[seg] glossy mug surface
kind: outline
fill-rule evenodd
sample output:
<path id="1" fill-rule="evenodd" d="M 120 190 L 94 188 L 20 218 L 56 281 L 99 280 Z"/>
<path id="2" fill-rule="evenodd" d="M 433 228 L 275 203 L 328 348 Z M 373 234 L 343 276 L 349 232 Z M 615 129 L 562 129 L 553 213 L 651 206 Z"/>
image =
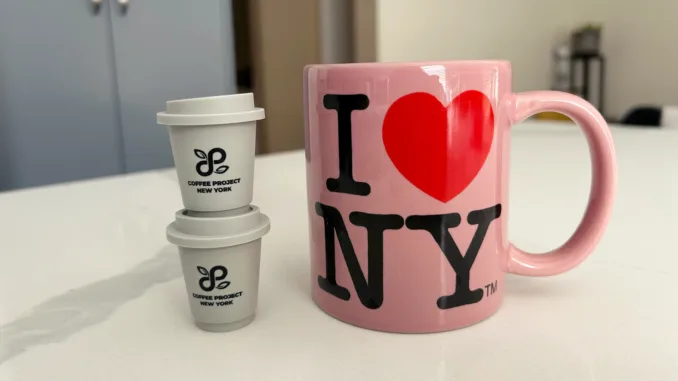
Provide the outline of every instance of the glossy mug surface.
<path id="1" fill-rule="evenodd" d="M 605 121 L 593 106 L 571 94 L 552 92 L 511 93 L 511 66 L 506 61 L 460 61 L 450 62 L 314 65 L 304 69 L 304 88 L 307 179 L 313 299 L 320 308 L 333 317 L 361 327 L 391 332 L 418 333 L 451 330 L 474 324 L 495 313 L 503 300 L 504 276 L 507 272 L 535 276 L 555 275 L 575 267 L 589 255 L 598 242 L 609 219 L 616 183 L 616 165 L 612 139 Z M 507 241 L 510 126 L 535 113 L 548 110 L 567 114 L 584 129 L 593 162 L 591 195 L 583 221 L 571 238 L 561 247 L 542 256 L 523 252 Z"/>

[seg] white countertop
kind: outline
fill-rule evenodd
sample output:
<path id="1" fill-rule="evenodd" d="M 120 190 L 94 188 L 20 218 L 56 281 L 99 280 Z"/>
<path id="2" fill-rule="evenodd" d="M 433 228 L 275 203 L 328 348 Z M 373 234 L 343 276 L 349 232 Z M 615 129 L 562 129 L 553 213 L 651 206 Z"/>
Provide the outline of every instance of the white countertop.
<path id="1" fill-rule="evenodd" d="M 344 380 L 581 381 L 588 380 L 641 381 L 678 379 L 678 295 L 675 290 L 678 265 L 676 242 L 678 231 L 678 131 L 618 128 L 613 131 L 619 160 L 619 191 L 613 219 L 599 247 L 590 258 L 572 272 L 549 278 L 507 277 L 507 297 L 498 313 L 482 323 L 458 331 L 423 335 L 386 334 L 353 327 L 327 316 L 311 302 L 304 161 L 302 152 L 261 157 L 256 162 L 255 203 L 271 218 L 272 230 L 263 240 L 260 298 L 256 321 L 242 330 L 217 335 L 200 331 L 192 324 L 176 249 L 165 240 L 165 227 L 182 206 L 174 170 L 156 171 L 0 194 L 1 225 L 0 252 L 0 381 L 41 380 L 88 381 L 133 380 Z M 525 250 L 544 250 L 558 246 L 573 232 L 585 207 L 590 181 L 589 157 L 582 133 L 567 124 L 524 124 L 513 130 L 510 207 L 510 238 Z M 545 222 L 536 227 L 527 223 L 538 215 Z"/>

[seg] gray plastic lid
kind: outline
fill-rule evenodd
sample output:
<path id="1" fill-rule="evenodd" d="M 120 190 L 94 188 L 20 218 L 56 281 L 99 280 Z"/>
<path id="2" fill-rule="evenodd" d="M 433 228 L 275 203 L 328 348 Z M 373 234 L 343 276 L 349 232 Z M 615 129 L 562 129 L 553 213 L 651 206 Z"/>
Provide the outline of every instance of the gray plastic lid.
<path id="1" fill-rule="evenodd" d="M 168 241 L 178 246 L 190 248 L 201 248 L 208 249 L 234 246 L 247 243 L 262 238 L 270 229 L 270 222 L 268 217 L 260 211 L 257 206 L 252 205 L 231 211 L 205 213 L 194 212 L 183 209 L 176 212 L 175 221 L 168 225 L 166 232 Z"/>
<path id="2" fill-rule="evenodd" d="M 255 107 L 253 93 L 243 93 L 208 97 L 175 100 L 166 102 L 166 111 L 157 113 L 157 123 L 172 126 L 195 126 L 214 125 L 249 122 L 264 119 L 265 115 L 264 109 Z"/>

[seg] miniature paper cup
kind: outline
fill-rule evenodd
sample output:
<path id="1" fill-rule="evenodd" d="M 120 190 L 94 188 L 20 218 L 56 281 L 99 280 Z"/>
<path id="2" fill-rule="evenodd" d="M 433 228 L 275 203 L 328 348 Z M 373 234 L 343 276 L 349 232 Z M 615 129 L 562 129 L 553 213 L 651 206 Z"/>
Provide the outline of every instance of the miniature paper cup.
<path id="1" fill-rule="evenodd" d="M 252 93 L 211 97 L 177 100 L 167 102 L 166 111 L 157 114 L 157 122 L 168 126 L 173 156 L 181 191 L 183 203 L 186 209 L 205 212 L 231 210 L 249 205 L 252 201 L 255 151 L 256 147 L 256 121 L 265 117 L 263 108 L 255 108 Z"/>
<path id="2" fill-rule="evenodd" d="M 270 220 L 255 206 L 248 206 L 237 210 L 205 214 L 182 210 L 176 213 L 174 222 L 167 227 L 167 239 L 178 246 L 190 309 L 197 327 L 208 332 L 224 332 L 239 329 L 253 321 L 258 301 L 259 271 L 261 246 L 261 239 L 270 229 Z"/>

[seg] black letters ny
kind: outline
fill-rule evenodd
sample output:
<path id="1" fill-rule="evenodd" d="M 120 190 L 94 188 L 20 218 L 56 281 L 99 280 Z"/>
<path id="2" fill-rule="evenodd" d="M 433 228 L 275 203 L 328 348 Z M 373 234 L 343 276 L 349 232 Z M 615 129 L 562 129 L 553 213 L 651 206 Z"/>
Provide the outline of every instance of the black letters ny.
<path id="1" fill-rule="evenodd" d="M 398 215 L 379 215 L 353 211 L 348 218 L 354 225 L 365 227 L 367 231 L 367 278 L 361 268 L 342 216 L 337 209 L 320 203 L 316 203 L 316 212 L 324 221 L 326 272 L 324 278 L 318 275 L 318 284 L 321 289 L 343 300 L 350 300 L 349 290 L 336 283 L 335 233 L 350 276 L 361 303 L 367 308 L 376 309 L 382 305 L 384 299 L 383 280 L 383 256 L 384 230 L 399 230 L 403 225 L 403 218 Z M 436 303 L 441 310 L 479 302 L 483 296 L 482 288 L 470 290 L 470 273 L 491 222 L 501 216 L 501 204 L 489 208 L 470 212 L 467 218 L 467 223 L 478 226 L 466 252 L 463 256 L 448 229 L 460 226 L 461 220 L 459 213 L 436 215 L 409 216 L 406 221 L 406 226 L 412 230 L 426 230 L 436 242 L 456 275 L 455 290 L 453 294 L 440 297 Z"/>

